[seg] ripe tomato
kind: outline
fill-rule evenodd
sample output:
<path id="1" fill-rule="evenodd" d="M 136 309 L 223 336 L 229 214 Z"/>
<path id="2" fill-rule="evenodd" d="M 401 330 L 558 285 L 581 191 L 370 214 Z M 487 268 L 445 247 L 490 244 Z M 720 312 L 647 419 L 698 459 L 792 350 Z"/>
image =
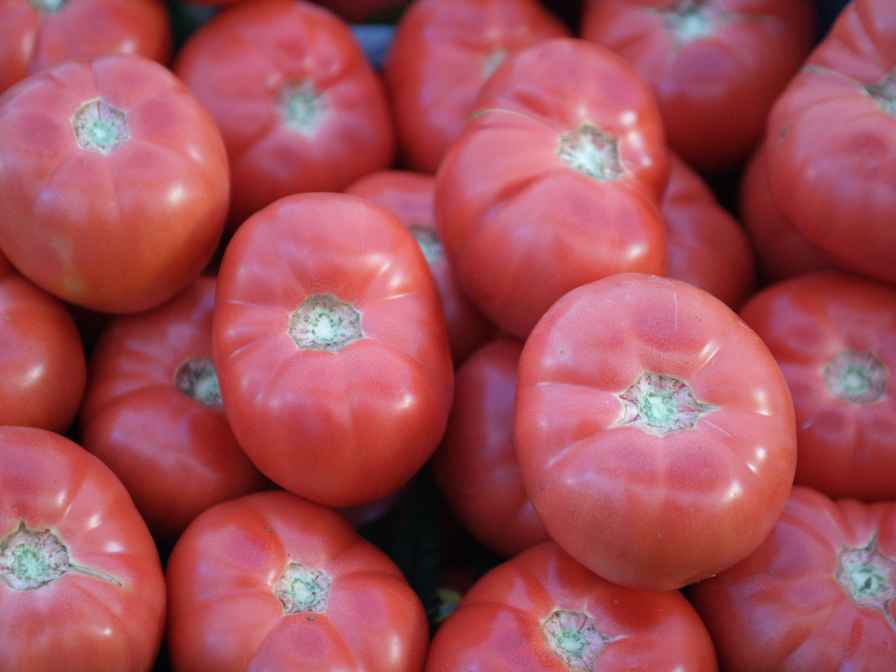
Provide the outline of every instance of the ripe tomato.
<path id="1" fill-rule="evenodd" d="M 674 592 L 641 592 L 610 584 L 578 564 L 555 544 L 549 542 L 528 550 L 484 576 L 464 597 L 457 611 L 438 629 L 426 667 L 427 672 L 568 672 L 655 672 L 662 671 L 713 672 L 717 669 L 712 643 L 698 616 L 681 594 Z"/>
<path id="2" fill-rule="evenodd" d="M 230 159 L 233 188 L 232 216 L 237 223 L 280 197 L 300 192 L 341 191 L 362 176 L 388 167 L 394 154 L 394 139 L 385 92 L 346 25 L 327 11 L 304 2 L 285 0 L 263 0 L 244 3 L 219 15 L 189 39 L 178 59 L 176 72 L 213 115 L 223 135 Z"/>
<path id="3" fill-rule="evenodd" d="M 301 670 L 305 672 L 327 672 L 333 670 L 365 670 L 371 672 L 415 672 L 422 670 L 428 638 L 427 624 L 421 604 L 396 567 L 383 553 L 357 535 L 338 514 L 283 492 L 255 494 L 212 507 L 193 522 L 176 545 L 167 567 L 170 604 L 169 640 L 174 668 L 181 672 L 243 672 L 247 670 Z"/>
<path id="4" fill-rule="evenodd" d="M 386 497 L 406 483 L 431 455 L 443 434 L 452 399 L 453 375 L 446 331 L 433 281 L 416 241 L 389 212 L 352 195 L 310 194 L 285 198 L 252 217 L 231 240 L 221 268 L 213 329 L 215 363 L 218 369 L 226 412 L 241 446 L 262 472 L 286 489 L 330 506 L 354 506 Z"/>
<path id="5" fill-rule="evenodd" d="M 656 202 L 666 185 L 667 160 L 660 118 L 650 92 L 622 60 L 600 47 L 578 40 L 552 40 L 520 53 L 503 66 L 483 89 L 476 106 L 481 110 L 441 165 L 436 186 L 437 224 L 449 257 L 468 295 L 491 320 L 514 335 L 524 339 L 544 312 L 568 290 L 602 277 L 625 271 L 664 272 L 666 236 Z M 593 83 L 583 90 L 582 81 Z"/>
<path id="6" fill-rule="evenodd" d="M 266 483 L 236 443 L 225 416 L 216 371 L 212 362 L 211 326 L 215 291 L 215 279 L 203 277 L 178 297 L 154 311 L 113 321 L 103 334 L 92 357 L 89 384 L 81 417 L 83 446 L 106 463 L 124 483 L 155 536 L 172 541 L 199 513 L 219 502 L 262 488 Z"/>
<path id="7" fill-rule="evenodd" d="M 765 345 L 729 308 L 707 293 L 677 280 L 625 273 L 572 291 L 551 308 L 531 335 L 521 356 L 514 437 L 526 487 L 551 537 L 578 560 L 603 577 L 620 585 L 657 590 L 674 589 L 717 573 L 749 555 L 770 532 L 791 488 L 796 460 L 796 432 L 793 407 L 784 377 Z"/>
<path id="8" fill-rule="evenodd" d="M 801 276 L 773 286 L 755 296 L 743 309 L 742 318 L 759 334 L 779 362 L 793 396 L 797 420 L 799 454 L 796 481 L 836 498 L 848 497 L 869 500 L 896 500 L 896 379 L 896 289 L 841 273 L 821 273 Z"/>
<path id="9" fill-rule="evenodd" d="M 124 487 L 101 462 L 72 442 L 44 430 L 0 426 L 0 558 L 0 669 L 13 671 L 149 672 L 159 649 L 165 613 L 165 585 L 157 551 L 146 528 Z"/>
<path id="10" fill-rule="evenodd" d="M 465 296 L 455 273 L 448 260 L 436 226 L 433 201 L 434 197 L 435 179 L 429 176 L 399 171 L 388 171 L 370 175 L 353 184 L 346 192 L 367 199 L 393 212 L 416 239 L 430 268 L 440 297 L 450 341 L 454 360 L 458 364 L 462 362 L 490 336 L 492 328 Z"/>
<path id="11" fill-rule="evenodd" d="M 385 77 L 391 95 L 402 153 L 407 164 L 423 172 L 435 172 L 452 143 L 459 138 L 470 115 L 480 89 L 507 57 L 543 40 L 567 35 L 566 29 L 534 0 L 417 0 L 405 14 L 399 26 L 385 64 Z"/>
<path id="12" fill-rule="evenodd" d="M 761 547 L 747 559 L 722 574 L 693 588 L 692 597 L 712 634 L 724 669 L 730 672 L 806 672 L 841 672 L 850 669 L 865 672 L 891 672 L 896 658 L 896 506 L 893 502 L 865 505 L 849 500 L 834 502 L 808 488 L 795 488 L 777 525 Z"/>
<path id="13" fill-rule="evenodd" d="M 892 0 L 855 0 L 841 15 L 832 31 L 776 104 L 769 121 L 767 160 L 771 190 L 782 211 L 804 236 L 850 270 L 888 282 L 896 282 L 896 228 L 892 223 L 896 207 L 896 92 L 896 31 Z"/>
<path id="14" fill-rule="evenodd" d="M 656 92 L 671 147 L 689 163 L 708 169 L 724 168 L 746 158 L 760 140 L 770 108 L 809 53 L 814 36 L 814 10 L 810 0 L 616 0 L 589 0 L 583 22 L 583 36 L 610 48 L 628 60 Z"/>

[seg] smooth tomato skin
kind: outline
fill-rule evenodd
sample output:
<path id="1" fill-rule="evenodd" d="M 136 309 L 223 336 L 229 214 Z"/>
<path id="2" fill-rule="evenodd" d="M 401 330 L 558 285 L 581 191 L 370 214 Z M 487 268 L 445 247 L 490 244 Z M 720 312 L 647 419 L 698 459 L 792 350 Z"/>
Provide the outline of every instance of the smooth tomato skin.
<path id="1" fill-rule="evenodd" d="M 528 340 L 520 360 L 514 438 L 526 488 L 551 537 L 571 555 L 603 577 L 621 585 L 650 590 L 674 589 L 717 573 L 749 555 L 769 533 L 789 493 L 796 463 L 796 433 L 793 406 L 784 378 L 764 343 L 729 308 L 707 293 L 677 280 L 625 273 L 587 285 L 567 294 L 545 315 Z M 678 430 L 654 434 L 638 424 L 620 395 L 630 390 L 645 372 L 672 377 L 687 384 L 695 400 L 715 407 Z"/>
<path id="2" fill-rule="evenodd" d="M 598 577 L 576 562 L 554 543 L 548 542 L 528 550 L 495 569 L 478 581 L 462 600 L 458 609 L 439 629 L 434 639 L 425 672 L 566 672 L 572 669 L 592 669 L 567 666 L 550 645 L 542 625 L 557 610 L 584 612 L 593 619 L 595 628 L 610 640 L 593 663 L 593 669 L 608 672 L 714 672 L 717 668 L 712 643 L 698 616 L 682 595 L 676 592 L 642 592 L 614 585 Z"/>
<path id="3" fill-rule="evenodd" d="M 395 141 L 385 92 L 347 26 L 331 13 L 308 3 L 289 0 L 264 0 L 244 3 L 223 12 L 192 36 L 178 57 L 175 71 L 216 120 L 228 149 L 233 187 L 231 220 L 236 224 L 276 200 L 294 193 L 343 190 L 360 177 L 387 168 L 394 155 Z M 310 86 L 320 98 L 319 107 L 303 109 L 308 117 L 299 128 L 290 126 L 283 97 L 292 86 Z"/>
<path id="4" fill-rule="evenodd" d="M 70 562 L 105 576 L 92 576 L 72 568 L 55 580 L 31 590 L 14 590 L 4 578 L 0 582 L 0 669 L 39 672 L 150 672 L 161 642 L 165 615 L 165 584 L 157 551 L 147 529 L 123 486 L 106 466 L 75 444 L 51 432 L 30 428 L 0 427 L 0 533 L 6 543 L 22 522 L 30 530 L 50 530 L 67 548 Z"/>
<path id="5" fill-rule="evenodd" d="M 896 504 L 889 502 L 867 505 L 851 500 L 833 501 L 808 488 L 796 487 L 772 533 L 755 553 L 731 569 L 690 589 L 690 595 L 713 637 L 723 669 L 732 672 L 838 672 L 846 669 L 867 672 L 890 672 L 896 655 L 896 600 L 888 603 L 889 618 L 881 610 L 855 602 L 837 577 L 844 549 L 861 549 L 876 539 L 877 551 L 889 559 L 890 568 L 896 567 Z"/>
<path id="6" fill-rule="evenodd" d="M 417 672 L 422 670 L 428 641 L 428 630 L 422 605 L 394 564 L 380 551 L 362 539 L 340 515 L 284 492 L 259 493 L 218 505 L 199 516 L 188 528 L 172 552 L 167 571 L 170 604 L 168 636 L 174 667 L 179 672 L 234 672 L 293 669 L 314 672 L 335 670 L 381 672 Z M 290 562 L 325 573 L 331 580 L 327 604 L 322 612 L 287 613 L 274 591 Z"/>
<path id="7" fill-rule="evenodd" d="M 414 234 L 424 253 L 439 294 L 451 345 L 454 362 L 460 364 L 493 333 L 493 328 L 465 296 L 455 273 L 448 260 L 438 234 L 435 218 L 434 203 L 435 179 L 431 176 L 401 171 L 386 171 L 366 176 L 351 186 L 346 192 L 369 200 L 393 212 L 405 227 Z"/>
<path id="8" fill-rule="evenodd" d="M 799 454 L 795 481 L 835 498 L 853 498 L 871 501 L 896 500 L 896 485 L 892 476 L 896 471 L 896 379 L 896 290 L 882 284 L 841 273 L 818 273 L 798 277 L 772 286 L 754 296 L 741 312 L 742 318 L 759 334 L 779 363 L 793 396 L 797 419 Z M 827 368 L 844 352 L 869 353 L 883 366 L 885 381 L 876 400 L 851 400 L 840 395 L 827 381 Z"/>
<path id="9" fill-rule="evenodd" d="M 709 20 L 708 32 L 681 39 L 669 20 L 683 3 L 678 0 L 589 0 L 583 20 L 583 37 L 608 47 L 623 56 L 655 90 L 672 149 L 689 163 L 706 170 L 726 168 L 746 158 L 761 139 L 769 110 L 810 52 L 814 36 L 814 9 L 810 0 L 707 0 L 698 11 Z M 686 30 L 693 30 L 693 24 L 685 21 Z"/>
<path id="10" fill-rule="evenodd" d="M 218 370 L 226 413 L 239 443 L 260 470 L 283 488 L 329 506 L 345 507 L 368 503 L 392 494 L 405 484 L 432 454 L 444 432 L 453 394 L 453 371 L 444 320 L 430 272 L 415 240 L 390 212 L 351 195 L 309 194 L 282 199 L 247 221 L 231 241 L 221 267 L 213 328 L 214 358 Z M 311 296 L 329 294 L 359 310 L 363 336 L 334 352 L 299 347 L 289 332 L 291 317 Z"/>
<path id="11" fill-rule="evenodd" d="M 401 150 L 405 163 L 417 171 L 435 173 L 450 147 L 461 135 L 470 115 L 476 110 L 475 102 L 482 86 L 505 58 L 544 40 L 566 36 L 569 32 L 534 0 L 417 0 L 403 16 L 386 60 L 384 72 L 392 103 Z"/>

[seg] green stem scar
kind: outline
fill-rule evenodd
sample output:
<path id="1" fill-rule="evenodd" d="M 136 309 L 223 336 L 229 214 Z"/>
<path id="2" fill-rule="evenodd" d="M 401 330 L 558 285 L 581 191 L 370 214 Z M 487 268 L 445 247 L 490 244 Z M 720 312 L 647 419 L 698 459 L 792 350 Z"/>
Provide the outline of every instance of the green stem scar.
<path id="1" fill-rule="evenodd" d="M 129 139 L 129 131 L 126 113 L 112 106 L 103 99 L 99 98 L 84 102 L 72 119 L 73 130 L 77 141 L 81 148 L 107 155 Z"/>
<path id="2" fill-rule="evenodd" d="M 661 437 L 674 432 L 692 429 L 704 415 L 717 410 L 715 406 L 700 401 L 695 397 L 687 383 L 675 377 L 649 372 L 641 373 L 637 381 L 618 396 L 622 405 L 622 415 L 616 426 L 631 425 L 650 435 Z"/>
<path id="3" fill-rule="evenodd" d="M 362 319 L 361 312 L 352 305 L 340 300 L 332 294 L 312 294 L 290 316 L 288 332 L 297 346 L 304 350 L 314 350 L 330 352 L 337 352 L 351 343 L 364 337 L 361 323 Z"/>
<path id="4" fill-rule="evenodd" d="M 412 225 L 409 229 L 419 246 L 426 260 L 430 265 L 440 258 L 444 256 L 444 247 L 436 232 L 431 229 Z"/>
<path id="5" fill-rule="evenodd" d="M 297 84 L 292 84 L 284 87 L 280 93 L 280 113 L 285 125 L 289 128 L 307 137 L 314 135 L 325 118 L 327 110 L 327 104 L 324 95 L 318 91 L 314 84 L 308 81 Z"/>
<path id="6" fill-rule="evenodd" d="M 185 361 L 177 370 L 175 376 L 175 385 L 181 392 L 208 407 L 221 407 L 223 403 L 218 377 L 213 362 L 206 358 L 198 358 Z"/>
<path id="7" fill-rule="evenodd" d="M 674 34 L 679 43 L 684 44 L 704 38 L 712 34 L 715 28 L 715 24 L 706 7 L 706 0 L 679 0 L 678 4 L 667 10 L 662 11 L 667 28 Z"/>
<path id="8" fill-rule="evenodd" d="M 867 86 L 865 90 L 878 104 L 884 112 L 896 117 L 896 71 L 888 73 L 880 82 Z"/>
<path id="9" fill-rule="evenodd" d="M 47 13 L 54 13 L 59 11 L 67 4 L 68 0 L 30 0 L 33 7 L 40 11 Z"/>
<path id="10" fill-rule="evenodd" d="M 891 612 L 896 595 L 896 561 L 880 553 L 877 547 L 877 539 L 876 534 L 864 548 L 846 548 L 841 551 L 836 579 L 857 605 L 881 611 L 892 629 L 896 632 L 896 619 Z"/>
<path id="11" fill-rule="evenodd" d="M 612 181 L 624 176 L 624 169 L 619 156 L 618 141 L 595 126 L 587 123 L 576 129 L 560 136 L 557 154 L 564 163 L 574 170 L 600 181 Z"/>
<path id="12" fill-rule="evenodd" d="M 308 568 L 296 562 L 289 562 L 282 575 L 274 586 L 274 594 L 281 602 L 285 614 L 308 613 L 323 613 L 327 611 L 329 595 L 332 583 L 331 577 L 324 571 Z"/>
<path id="13" fill-rule="evenodd" d="M 885 365 L 871 353 L 865 352 L 846 351 L 839 354 L 824 367 L 823 376 L 829 390 L 835 396 L 850 402 L 864 404 L 876 402 L 884 396 L 888 382 L 888 371 Z"/>
<path id="14" fill-rule="evenodd" d="M 542 629 L 550 649 L 561 659 L 570 672 L 591 672 L 595 667 L 595 662 L 607 646 L 620 638 L 614 638 L 600 632 L 596 627 L 593 620 L 588 614 L 566 610 L 556 610 L 542 622 Z"/>

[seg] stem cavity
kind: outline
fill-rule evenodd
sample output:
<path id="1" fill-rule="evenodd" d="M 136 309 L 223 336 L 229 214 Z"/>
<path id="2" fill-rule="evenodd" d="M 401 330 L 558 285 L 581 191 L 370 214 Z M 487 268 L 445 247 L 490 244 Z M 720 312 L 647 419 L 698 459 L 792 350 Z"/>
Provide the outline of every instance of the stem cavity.
<path id="1" fill-rule="evenodd" d="M 847 548 L 841 551 L 836 578 L 855 603 L 860 606 L 881 611 L 892 629 L 896 632 L 896 620 L 890 610 L 896 598 L 896 560 L 883 555 L 877 550 L 877 539 L 876 534 L 865 548 Z"/>
<path id="2" fill-rule="evenodd" d="M 329 595 L 332 583 L 331 577 L 323 571 L 309 568 L 295 562 L 289 562 L 280 578 L 274 586 L 274 594 L 281 602 L 285 614 L 308 613 L 323 613 L 327 611 Z"/>
<path id="3" fill-rule="evenodd" d="M 595 663 L 605 648 L 618 638 L 612 638 L 598 631 L 591 616 L 585 613 L 558 609 L 543 621 L 542 628 L 550 649 L 559 657 L 571 672 L 592 672 L 595 668 Z"/>
<path id="4" fill-rule="evenodd" d="M 717 407 L 697 400 L 686 382 L 671 376 L 649 372 L 644 372 L 636 382 L 618 396 L 622 404 L 622 416 L 616 426 L 631 425 L 650 435 L 660 437 L 675 432 L 692 429 L 704 415 L 714 411 Z"/>
<path id="5" fill-rule="evenodd" d="M 667 28 L 673 33 L 680 44 L 686 44 L 712 35 L 716 27 L 713 19 L 706 7 L 706 0 L 681 0 L 670 9 L 662 11 Z"/>
<path id="6" fill-rule="evenodd" d="M 624 174 L 624 169 L 619 156 L 618 141 L 595 126 L 585 123 L 575 130 L 561 135 L 557 152 L 559 158 L 571 168 L 599 181 L 611 181 L 621 178 Z"/>
<path id="7" fill-rule="evenodd" d="M 888 371 L 885 365 L 871 353 L 865 352 L 846 351 L 839 354 L 824 367 L 823 376 L 829 390 L 834 396 L 850 402 L 863 404 L 874 403 L 884 396 L 888 382 Z"/>
<path id="8" fill-rule="evenodd" d="M 320 93 L 312 82 L 307 81 L 297 84 L 287 85 L 280 91 L 280 110 L 283 121 L 287 127 L 304 136 L 311 137 L 316 133 L 325 118 L 327 110 L 327 104 L 324 95 Z"/>
<path id="9" fill-rule="evenodd" d="M 46 13 L 54 13 L 58 12 L 64 8 L 68 1 L 69 0 L 30 0 L 32 6 L 39 11 Z"/>
<path id="10" fill-rule="evenodd" d="M 101 98 L 97 98 L 86 102 L 79 108 L 72 119 L 73 130 L 77 141 L 80 147 L 85 150 L 94 151 L 107 156 L 130 138 L 126 113 L 114 107 Z"/>
<path id="11" fill-rule="evenodd" d="M 311 294 L 290 316 L 288 332 L 299 349 L 332 352 L 337 352 L 351 343 L 364 337 L 361 321 L 362 317 L 361 312 L 352 305 L 340 300 L 332 294 Z"/>
<path id="12" fill-rule="evenodd" d="M 177 370 L 175 376 L 175 385 L 181 392 L 202 404 L 209 407 L 219 408 L 223 406 L 222 396 L 219 381 L 213 362 L 206 358 L 186 360 Z"/>

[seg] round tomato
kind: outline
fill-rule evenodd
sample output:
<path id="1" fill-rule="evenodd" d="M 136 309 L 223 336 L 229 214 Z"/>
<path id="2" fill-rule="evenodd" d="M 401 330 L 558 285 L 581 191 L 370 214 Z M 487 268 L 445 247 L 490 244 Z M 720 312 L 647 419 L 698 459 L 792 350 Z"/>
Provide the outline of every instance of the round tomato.
<path id="1" fill-rule="evenodd" d="M 791 488 L 796 462 L 796 432 L 793 406 L 784 378 L 766 346 L 729 308 L 707 293 L 680 281 L 626 273 L 569 292 L 545 315 L 527 342 L 520 363 L 514 436 L 525 485 L 551 537 L 578 560 L 603 577 L 620 585 L 657 590 L 674 589 L 717 573 L 749 555 L 770 532 Z"/>
<path id="2" fill-rule="evenodd" d="M 283 492 L 257 494 L 217 505 L 196 518 L 178 542 L 168 563 L 169 611 L 169 641 L 174 667 L 179 672 L 234 672 L 295 669 L 310 672 L 341 670 L 348 672 L 419 672 L 423 667 L 429 633 L 421 604 L 394 564 L 383 553 L 357 535 L 340 515 Z"/>
<path id="3" fill-rule="evenodd" d="M 0 642 L 0 669 L 13 671 L 149 672 L 159 649 L 165 617 L 165 584 L 157 552 L 151 537 L 124 487 L 101 462 L 72 442 L 44 430 L 0 426 Z"/>
<path id="4" fill-rule="evenodd" d="M 777 103 L 769 120 L 767 160 L 771 190 L 784 215 L 809 241 L 823 249 L 844 268 L 888 282 L 896 282 L 896 229 L 893 225 L 893 214 L 896 210 L 896 64 L 896 28 L 891 0 L 854 0 L 841 15 L 832 31 Z"/>
<path id="5" fill-rule="evenodd" d="M 500 69 L 484 88 L 477 102 L 478 113 L 442 164 L 436 183 L 436 208 L 439 231 L 451 261 L 468 295 L 495 324 L 523 339 L 547 309 L 566 292 L 585 283 L 623 271 L 664 272 L 666 236 L 656 202 L 666 185 L 667 159 L 659 115 L 649 91 L 622 60 L 600 47 L 579 40 L 552 40 L 519 53 Z M 581 81 L 594 83 L 583 91 Z"/>
<path id="6" fill-rule="evenodd" d="M 814 10 L 810 0 L 602 0 L 589 0 L 583 23 L 583 36 L 610 48 L 630 62 L 656 93 L 672 148 L 689 163 L 708 169 L 726 168 L 747 157 L 762 136 L 770 108 L 809 53 L 814 36 Z"/>
<path id="7" fill-rule="evenodd" d="M 308 3 L 289 0 L 265 0 L 244 3 L 219 15 L 190 38 L 178 58 L 176 72 L 213 115 L 227 144 L 233 188 L 232 217 L 236 223 L 281 197 L 301 192 L 340 191 L 362 176 L 388 167 L 394 154 L 394 138 L 385 92 L 347 26 L 329 12 Z"/>
<path id="8" fill-rule="evenodd" d="M 849 497 L 870 500 L 896 500 L 896 335 L 896 289 L 844 274 L 828 273 L 801 276 L 771 287 L 752 298 L 742 311 L 742 318 L 760 335 L 778 361 L 791 390 L 796 411 L 799 453 L 796 481 L 836 498 Z"/>
<path id="9" fill-rule="evenodd" d="M 402 153 L 408 165 L 426 172 L 435 172 L 450 146 L 459 138 L 470 115 L 480 89 L 508 56 L 546 39 L 566 36 L 567 30 L 534 0 L 417 0 L 402 18 L 385 64 L 385 76 L 391 95 Z"/>
<path id="10" fill-rule="evenodd" d="M 761 547 L 747 559 L 722 574 L 696 586 L 692 591 L 693 600 L 712 634 L 724 669 L 730 672 L 753 672 L 771 670 L 778 672 L 842 672 L 849 669 L 864 672 L 891 672 L 896 658 L 896 502 L 866 505 L 850 500 L 835 502 L 812 490 L 798 487 L 794 490 L 777 525 Z"/>
<path id="11" fill-rule="evenodd" d="M 329 194 L 311 194 L 284 198 L 251 218 L 231 240 L 221 268 L 213 329 L 215 362 L 218 369 L 226 412 L 241 446 L 262 472 L 287 490 L 327 505 L 344 507 L 367 503 L 390 495 L 407 482 L 432 454 L 444 431 L 453 393 L 453 373 L 446 331 L 433 281 L 416 241 L 389 212 L 355 196 Z"/>
<path id="12" fill-rule="evenodd" d="M 397 171 L 388 171 L 367 176 L 350 187 L 347 192 L 367 199 L 393 212 L 416 239 L 430 268 L 440 297 L 452 350 L 454 362 L 461 363 L 490 336 L 492 328 L 465 296 L 455 273 L 448 260 L 436 226 L 433 201 L 434 197 L 435 179 L 429 176 Z"/>

